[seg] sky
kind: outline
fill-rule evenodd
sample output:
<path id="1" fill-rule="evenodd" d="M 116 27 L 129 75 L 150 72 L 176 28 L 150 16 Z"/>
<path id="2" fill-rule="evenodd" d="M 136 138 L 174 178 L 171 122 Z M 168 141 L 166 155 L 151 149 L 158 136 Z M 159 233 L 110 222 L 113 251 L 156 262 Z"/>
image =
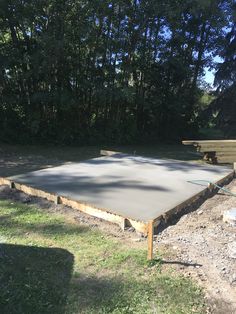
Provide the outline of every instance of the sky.
<path id="1" fill-rule="evenodd" d="M 215 71 L 213 68 L 213 70 L 209 68 L 205 68 L 205 74 L 204 78 L 207 83 L 211 85 L 212 89 L 213 87 L 214 79 L 215 75 Z M 223 61 L 223 59 L 219 56 L 214 57 L 214 62 L 218 63 L 222 63 Z"/>
<path id="2" fill-rule="evenodd" d="M 214 71 L 210 70 L 207 68 L 205 70 L 205 77 L 204 77 L 206 82 L 212 86 L 213 86 L 215 74 L 214 75 Z"/>

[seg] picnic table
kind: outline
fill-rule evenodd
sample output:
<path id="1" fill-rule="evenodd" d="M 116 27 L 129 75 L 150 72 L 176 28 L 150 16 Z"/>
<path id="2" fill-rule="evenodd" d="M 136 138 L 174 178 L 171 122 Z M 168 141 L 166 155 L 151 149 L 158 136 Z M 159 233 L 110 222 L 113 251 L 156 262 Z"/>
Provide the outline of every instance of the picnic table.
<path id="1" fill-rule="evenodd" d="M 181 144 L 188 145 L 192 145 L 196 147 L 197 151 L 203 153 L 203 157 L 206 161 L 214 163 L 212 164 L 223 163 L 232 163 L 236 162 L 236 140 L 185 140 L 181 142 L 183 143 Z"/>

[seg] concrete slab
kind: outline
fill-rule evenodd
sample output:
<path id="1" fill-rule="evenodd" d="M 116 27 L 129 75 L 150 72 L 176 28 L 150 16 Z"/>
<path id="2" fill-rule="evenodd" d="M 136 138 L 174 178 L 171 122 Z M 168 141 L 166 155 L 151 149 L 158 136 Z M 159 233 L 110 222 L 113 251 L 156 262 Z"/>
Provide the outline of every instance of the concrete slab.
<path id="1" fill-rule="evenodd" d="M 186 182 L 190 180 L 208 180 L 212 182 L 217 182 L 234 171 L 227 167 L 208 165 L 204 165 L 173 160 L 168 160 L 149 158 L 119 154 L 97 158 L 78 163 L 71 163 L 11 177 L 9 179 L 13 181 L 75 200 L 85 202 L 100 208 L 109 210 L 112 213 L 131 219 L 147 222 L 156 218 L 197 194 L 205 189 L 206 187 Z"/>

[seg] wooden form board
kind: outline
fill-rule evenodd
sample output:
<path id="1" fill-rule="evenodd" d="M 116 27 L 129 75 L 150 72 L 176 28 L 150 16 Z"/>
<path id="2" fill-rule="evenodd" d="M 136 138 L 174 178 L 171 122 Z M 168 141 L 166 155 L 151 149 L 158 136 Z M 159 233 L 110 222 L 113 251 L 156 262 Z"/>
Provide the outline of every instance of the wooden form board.
<path id="1" fill-rule="evenodd" d="M 123 229 L 128 226 L 128 227 L 132 227 L 139 232 L 145 235 L 149 234 L 148 233 L 148 223 L 146 222 L 139 221 L 120 216 L 110 212 L 106 209 L 97 208 L 96 206 L 86 203 L 74 200 L 68 198 L 63 196 L 59 196 L 55 194 L 46 192 L 26 185 L 15 182 L 5 178 L 0 178 L 0 185 L 7 185 L 11 187 L 21 191 L 29 195 L 44 198 L 57 204 L 62 204 L 71 207 L 84 213 L 119 225 Z"/>
<path id="2" fill-rule="evenodd" d="M 226 163 L 231 164 L 235 162 L 236 162 L 236 155 L 232 156 L 228 156 L 218 157 L 217 155 L 217 163 Z"/>
<path id="3" fill-rule="evenodd" d="M 197 144 L 204 145 L 223 145 L 221 146 L 230 145 L 236 145 L 236 140 L 184 140 L 183 139 L 182 144 L 187 145 L 199 145 Z"/>
<path id="4" fill-rule="evenodd" d="M 147 258 L 148 260 L 152 260 L 153 258 L 153 242 L 154 226 L 154 222 L 152 221 L 151 220 L 148 224 L 148 251 Z"/>
<path id="5" fill-rule="evenodd" d="M 105 156 L 110 156 L 118 154 L 124 154 L 121 152 L 116 151 L 104 150 L 100 150 L 100 155 Z"/>

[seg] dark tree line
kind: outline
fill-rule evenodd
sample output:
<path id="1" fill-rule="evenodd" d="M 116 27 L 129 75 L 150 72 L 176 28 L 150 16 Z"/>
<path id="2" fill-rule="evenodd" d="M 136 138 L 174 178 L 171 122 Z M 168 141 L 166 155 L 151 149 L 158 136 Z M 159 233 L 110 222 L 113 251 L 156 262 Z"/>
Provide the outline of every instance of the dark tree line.
<path id="1" fill-rule="evenodd" d="M 235 138 L 236 134 L 236 1 L 232 1 L 231 11 L 232 19 L 229 20 L 228 29 L 227 33 L 218 49 L 218 55 L 222 58 L 222 62 L 216 66 L 215 85 L 217 89 L 215 93 L 216 94 L 216 98 L 209 106 L 207 110 L 208 116 L 212 117 L 210 120 L 215 124 L 217 128 L 223 131 L 224 136 L 228 138 Z"/>
<path id="2" fill-rule="evenodd" d="M 190 137 L 197 132 L 199 124 L 200 101 L 204 87 L 202 80 L 204 73 L 204 68 L 214 66 L 214 58 L 219 52 L 219 47 L 223 47 L 234 17 L 232 13 L 233 0 L 112 0 L 0 0 L 0 127 L 0 139 L 4 141 L 74 143 L 121 142 L 176 139 L 183 137 Z"/>

